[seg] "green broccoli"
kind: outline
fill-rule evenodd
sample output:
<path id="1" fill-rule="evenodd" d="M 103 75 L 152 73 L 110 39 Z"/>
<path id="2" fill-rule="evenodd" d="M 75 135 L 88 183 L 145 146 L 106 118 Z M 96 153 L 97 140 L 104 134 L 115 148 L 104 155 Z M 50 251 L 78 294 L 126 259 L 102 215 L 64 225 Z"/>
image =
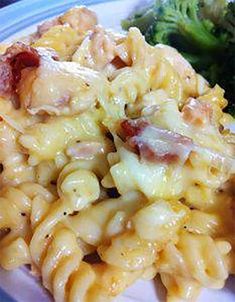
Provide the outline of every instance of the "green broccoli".
<path id="1" fill-rule="evenodd" d="M 149 43 L 154 45 L 157 43 L 172 44 L 176 39 L 176 46 L 181 43 L 183 48 L 190 46 L 190 51 L 197 49 L 199 51 L 221 51 L 225 46 L 226 37 L 222 34 L 218 36 L 215 35 L 215 26 L 210 20 L 206 19 L 201 20 L 199 16 L 199 0 L 169 0 L 167 4 L 159 0 L 156 4 L 158 8 L 158 16 L 155 23 L 149 29 L 146 33 L 146 38 Z"/>
<path id="2" fill-rule="evenodd" d="M 220 24 L 223 28 L 224 30 L 228 32 L 229 38 L 229 42 L 235 44 L 235 2 L 230 2 L 229 4 L 228 2 L 227 10 L 225 15 L 223 19 L 224 20 L 221 20 Z"/>
<path id="3" fill-rule="evenodd" d="M 143 9 L 137 12 L 136 12 L 128 18 L 124 20 L 123 20 L 121 24 L 123 29 L 127 30 L 131 27 L 138 27 L 142 33 L 143 34 L 144 34 L 154 21 L 155 17 L 154 6 L 150 6 L 150 7 L 143 8 Z"/>
<path id="4" fill-rule="evenodd" d="M 227 4 L 228 4 L 227 0 L 200 0 L 199 3 L 200 7 L 199 9 L 201 18 L 207 19 L 211 20 L 214 24 L 220 24 L 222 21 L 226 13 L 227 9 Z"/>

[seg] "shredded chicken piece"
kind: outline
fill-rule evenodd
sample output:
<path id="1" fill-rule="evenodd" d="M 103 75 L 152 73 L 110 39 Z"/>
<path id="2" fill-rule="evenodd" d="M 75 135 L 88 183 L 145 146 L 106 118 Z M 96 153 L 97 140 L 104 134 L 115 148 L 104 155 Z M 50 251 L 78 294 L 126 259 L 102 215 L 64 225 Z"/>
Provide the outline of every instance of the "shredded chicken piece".
<path id="1" fill-rule="evenodd" d="M 80 34 L 85 34 L 88 30 L 92 30 L 98 22 L 96 14 L 94 12 L 83 6 L 79 6 L 81 7 L 75 7 L 71 9 L 64 14 L 60 17 L 59 16 L 59 21 L 63 24 L 67 23 L 68 24 Z"/>
<path id="2" fill-rule="evenodd" d="M 100 26 L 95 28 L 95 29 L 92 33 L 90 39 L 92 43 L 91 52 L 91 54 L 94 60 L 95 65 L 98 64 L 98 68 L 100 69 L 104 68 L 105 65 L 113 60 L 115 56 L 115 45 L 114 41 L 110 39 L 110 37 L 106 34 L 104 29 Z"/>
<path id="3" fill-rule="evenodd" d="M 54 115 L 81 113 L 96 103 L 99 98 L 105 98 L 105 78 L 99 73 L 81 66 L 74 62 L 62 62 L 54 60 L 50 52 L 44 48 L 37 48 L 37 49 L 41 56 L 40 65 L 38 68 L 30 68 L 23 71 L 21 80 L 18 86 L 18 90 L 20 101 L 24 108 L 26 108 L 30 114 L 46 113 Z"/>
<path id="4" fill-rule="evenodd" d="M 96 26 L 94 30 L 85 38 L 81 45 L 76 52 L 73 57 L 73 61 L 77 62 L 82 65 L 96 70 L 103 70 L 105 66 L 113 60 L 115 56 L 115 43 L 101 26 Z"/>
<path id="5" fill-rule="evenodd" d="M 84 36 L 84 35 L 88 30 L 92 30 L 94 28 L 98 21 L 95 13 L 87 8 L 82 6 L 78 7 L 75 7 L 71 9 L 59 17 L 49 20 L 46 21 L 37 27 L 37 31 L 29 36 L 27 40 L 29 44 L 33 44 L 34 43 L 39 39 L 54 26 L 62 25 L 66 24 L 73 28 L 79 35 Z"/>
<path id="6" fill-rule="evenodd" d="M 123 40 L 123 36 L 117 35 L 113 32 L 105 30 L 102 26 L 96 26 L 93 31 L 90 32 L 76 51 L 73 56 L 73 61 L 77 62 L 83 66 L 91 68 L 98 71 L 101 71 L 108 76 L 115 70 L 121 68 L 125 67 L 126 65 L 121 59 L 117 51 L 118 44 Z"/>

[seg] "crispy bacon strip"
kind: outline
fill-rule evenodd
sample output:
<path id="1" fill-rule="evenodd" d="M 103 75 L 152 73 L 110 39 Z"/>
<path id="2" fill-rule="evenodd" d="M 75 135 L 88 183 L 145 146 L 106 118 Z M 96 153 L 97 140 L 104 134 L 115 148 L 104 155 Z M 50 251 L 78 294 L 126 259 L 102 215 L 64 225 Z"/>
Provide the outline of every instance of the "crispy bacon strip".
<path id="1" fill-rule="evenodd" d="M 193 149 L 194 145 L 191 139 L 171 131 L 159 128 L 153 125 L 149 124 L 146 120 L 142 119 L 135 120 L 124 120 L 121 124 L 121 128 L 124 139 L 131 148 L 144 159 L 151 162 L 160 162 L 164 163 L 169 164 L 180 162 L 184 163 Z"/>
<path id="2" fill-rule="evenodd" d="M 9 47 L 4 54 L 0 56 L 0 97 L 6 97 L 10 98 L 15 101 L 16 106 L 16 88 L 17 84 L 20 80 L 21 76 L 21 72 L 24 68 L 31 67 L 38 67 L 40 62 L 40 57 L 37 50 L 20 42 L 18 42 Z"/>

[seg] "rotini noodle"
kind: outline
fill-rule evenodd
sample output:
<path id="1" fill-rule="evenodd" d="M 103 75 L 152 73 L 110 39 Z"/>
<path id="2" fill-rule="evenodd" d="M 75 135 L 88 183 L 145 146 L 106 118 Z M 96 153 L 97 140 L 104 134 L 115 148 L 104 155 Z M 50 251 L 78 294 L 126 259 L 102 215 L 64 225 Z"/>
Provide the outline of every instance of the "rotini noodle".
<path id="1" fill-rule="evenodd" d="M 34 202 L 40 202 L 42 199 L 50 203 L 53 199 L 53 195 L 48 191 L 39 185 L 32 183 L 24 183 L 15 188 L 13 187 L 6 188 L 1 191 L 0 204 L 0 230 L 1 234 L 0 247 L 0 264 L 6 269 L 13 269 L 23 264 L 31 263 L 31 259 L 28 247 L 30 241 L 32 230 L 31 231 L 30 221 L 31 213 Z"/>

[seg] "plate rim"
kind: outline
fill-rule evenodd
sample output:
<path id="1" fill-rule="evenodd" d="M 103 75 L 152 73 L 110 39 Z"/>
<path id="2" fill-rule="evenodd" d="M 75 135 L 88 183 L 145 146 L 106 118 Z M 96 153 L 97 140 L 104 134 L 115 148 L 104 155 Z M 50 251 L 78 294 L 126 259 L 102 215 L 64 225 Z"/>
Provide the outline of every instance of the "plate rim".
<path id="1" fill-rule="evenodd" d="M 10 296 L 7 292 L 0 287 L 0 301 L 3 302 L 18 302 Z"/>
<path id="2" fill-rule="evenodd" d="M 24 29 L 48 18 L 58 15 L 72 7 L 77 5 L 82 6 L 86 5 L 87 6 L 99 4 L 103 3 L 114 2 L 119 0 L 68 0 L 70 1 L 62 0 L 52 0 L 48 1 L 42 0 L 22 0 L 12 4 L 0 9 L 0 18 L 1 22 L 0 37 L 0 42 L 5 40 L 14 34 Z"/>

